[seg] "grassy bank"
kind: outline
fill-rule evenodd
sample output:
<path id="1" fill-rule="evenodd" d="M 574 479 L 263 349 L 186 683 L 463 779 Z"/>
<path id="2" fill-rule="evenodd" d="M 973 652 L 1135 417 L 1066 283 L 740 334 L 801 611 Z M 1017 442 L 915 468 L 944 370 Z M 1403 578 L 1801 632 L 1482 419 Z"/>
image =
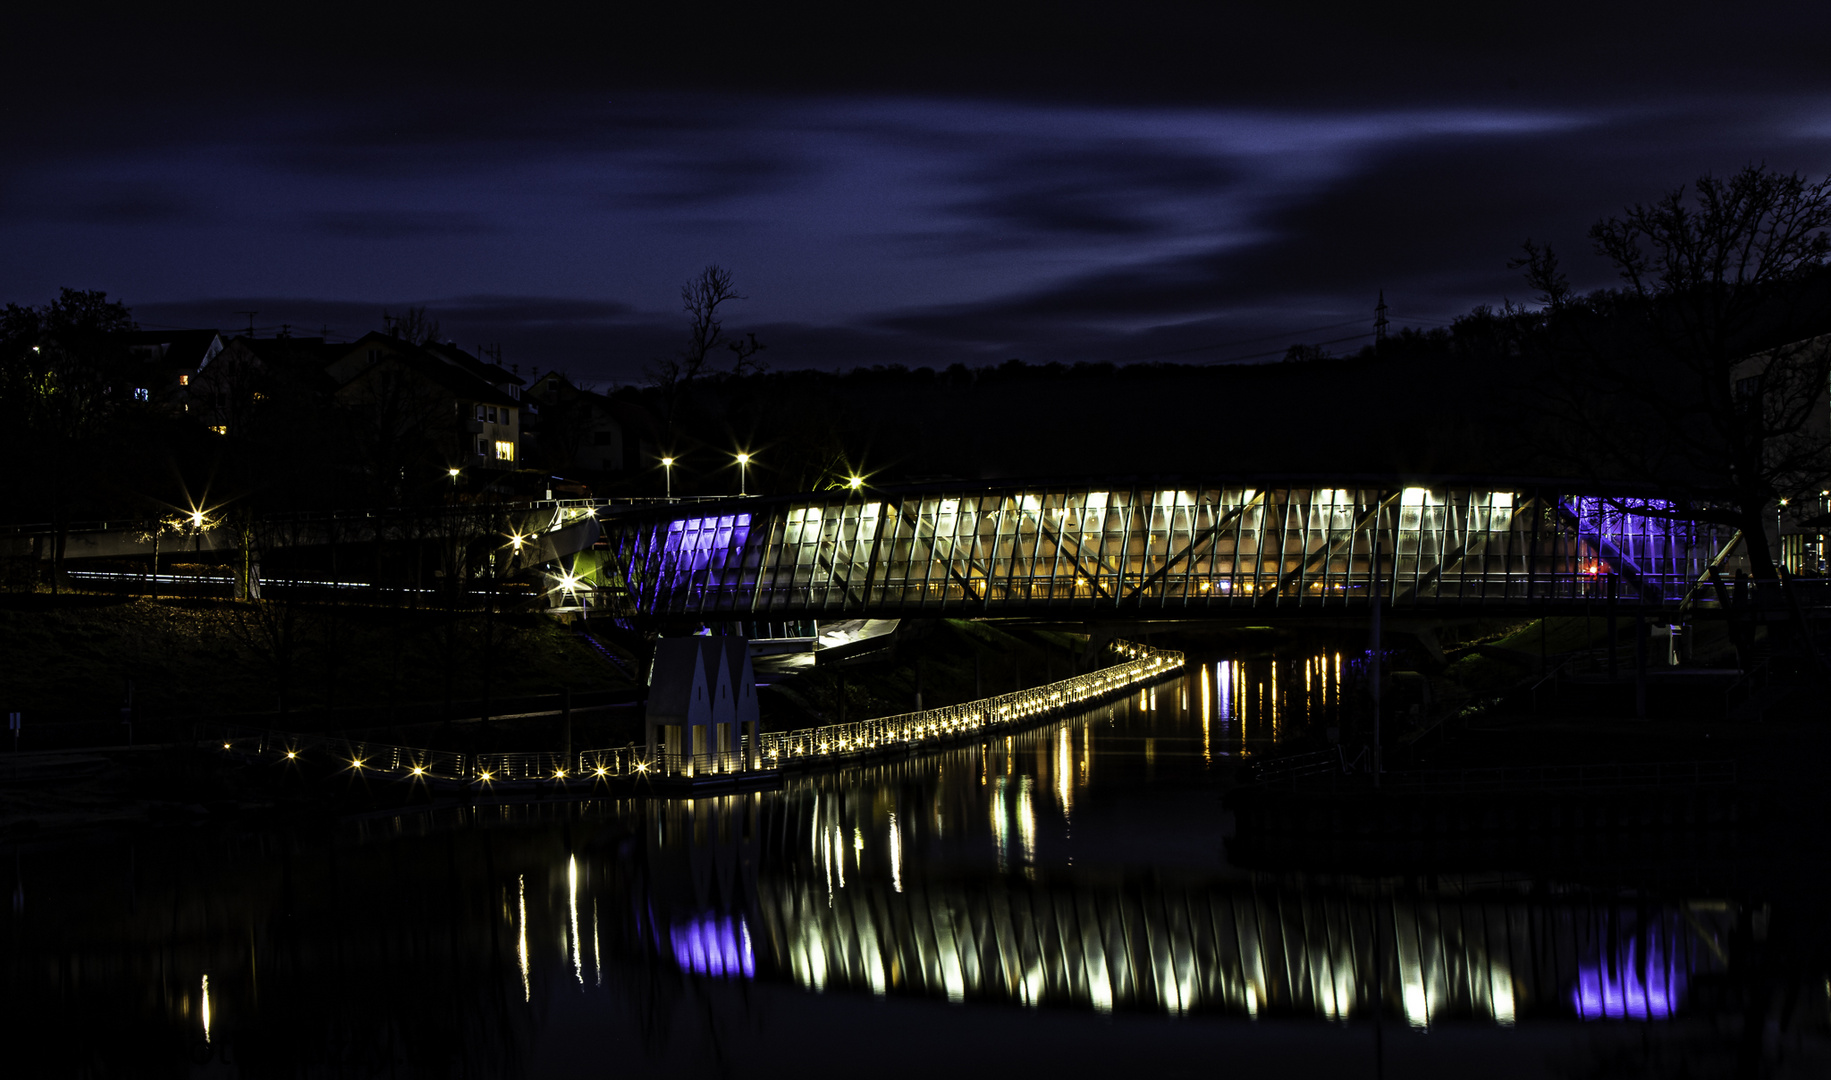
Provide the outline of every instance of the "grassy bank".
<path id="1" fill-rule="evenodd" d="M 359 705 L 372 707 L 551 694 L 569 686 L 575 693 L 629 688 L 621 672 L 567 629 L 539 615 L 425 611 L 349 605 L 173 599 L 30 595 L 0 597 L 0 711 L 23 711 L 31 724 L 117 719 L 131 689 L 134 710 L 144 718 L 280 712 L 298 715 Z"/>

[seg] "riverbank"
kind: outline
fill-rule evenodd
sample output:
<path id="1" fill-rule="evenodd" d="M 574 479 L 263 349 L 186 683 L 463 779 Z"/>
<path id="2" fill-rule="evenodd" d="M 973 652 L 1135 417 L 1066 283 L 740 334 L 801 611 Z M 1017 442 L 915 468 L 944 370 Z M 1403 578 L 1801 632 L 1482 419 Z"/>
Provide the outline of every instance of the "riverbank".
<path id="1" fill-rule="evenodd" d="M 127 714 L 147 725 L 166 719 L 267 714 L 278 726 L 371 725 L 401 710 L 435 706 L 453 716 L 475 715 L 478 704 L 555 693 L 565 687 L 579 694 L 627 691 L 635 686 L 623 668 L 567 628 L 539 614 L 403 608 L 273 601 L 256 605 L 223 600 L 128 598 L 100 595 L 0 595 L 0 712 L 20 711 L 30 726 L 120 722 Z"/>

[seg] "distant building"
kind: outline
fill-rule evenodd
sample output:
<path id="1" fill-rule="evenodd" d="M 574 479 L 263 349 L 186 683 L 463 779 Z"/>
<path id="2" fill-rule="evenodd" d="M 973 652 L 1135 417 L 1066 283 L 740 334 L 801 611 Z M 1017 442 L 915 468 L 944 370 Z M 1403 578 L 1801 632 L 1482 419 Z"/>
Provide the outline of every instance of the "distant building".
<path id="1" fill-rule="evenodd" d="M 521 462 L 521 404 L 518 393 L 525 380 L 498 365 L 489 364 L 448 342 L 421 346 L 382 333 L 370 333 L 353 343 L 338 347 L 326 366 L 338 404 L 363 413 L 367 429 L 379 437 L 403 438 L 414 431 L 429 441 L 450 467 L 513 470 Z"/>
<path id="2" fill-rule="evenodd" d="M 191 329 L 187 330 L 139 330 L 123 332 L 117 336 L 131 358 L 128 368 L 131 384 L 124 389 L 131 397 L 183 413 L 190 396 L 190 383 L 226 346 L 217 329 Z"/>
<path id="3" fill-rule="evenodd" d="M 180 398 L 183 410 L 198 423 L 219 434 L 242 433 L 272 413 L 274 405 L 302 409 L 327 399 L 331 388 L 323 368 L 331 347 L 318 337 L 295 337 L 255 338 L 237 335 L 209 355 L 183 382 Z"/>
<path id="4" fill-rule="evenodd" d="M 535 376 L 522 398 L 532 411 L 529 417 L 530 459 L 551 472 L 606 481 L 653 467 L 657 457 L 653 416 L 636 404 L 618 401 L 575 385 L 560 371 Z"/>

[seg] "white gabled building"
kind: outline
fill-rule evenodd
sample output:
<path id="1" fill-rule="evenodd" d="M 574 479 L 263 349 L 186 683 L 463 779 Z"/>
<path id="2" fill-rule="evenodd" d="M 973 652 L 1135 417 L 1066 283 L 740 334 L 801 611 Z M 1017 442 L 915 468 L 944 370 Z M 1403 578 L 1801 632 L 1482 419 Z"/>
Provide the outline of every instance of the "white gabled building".
<path id="1" fill-rule="evenodd" d="M 657 641 L 645 713 L 646 752 L 649 758 L 666 760 L 670 773 L 729 772 L 755 767 L 754 761 L 745 761 L 745 735 L 754 748 L 760 719 L 747 641 L 740 637 L 665 638 Z"/>

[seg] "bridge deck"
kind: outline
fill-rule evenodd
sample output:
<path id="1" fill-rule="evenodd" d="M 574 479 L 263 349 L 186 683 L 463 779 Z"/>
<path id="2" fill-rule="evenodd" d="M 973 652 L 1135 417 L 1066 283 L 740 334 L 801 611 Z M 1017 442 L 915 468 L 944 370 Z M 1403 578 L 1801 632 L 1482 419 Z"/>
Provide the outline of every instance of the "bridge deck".
<path id="1" fill-rule="evenodd" d="M 1615 600 L 1635 606 L 1717 602 L 1699 583 L 1714 563 L 1727 576 L 1740 564 L 1724 559 L 1735 535 L 1724 527 L 1678 517 L 1672 503 L 1529 487 L 1393 486 L 1022 487 L 945 491 L 872 492 L 743 500 L 606 518 L 605 538 L 615 570 L 638 612 L 645 615 L 894 616 L 1129 612 L 1174 615 L 1271 611 L 1302 613 L 1364 609 L 1374 600 L 1395 608 L 1508 607 Z"/>

